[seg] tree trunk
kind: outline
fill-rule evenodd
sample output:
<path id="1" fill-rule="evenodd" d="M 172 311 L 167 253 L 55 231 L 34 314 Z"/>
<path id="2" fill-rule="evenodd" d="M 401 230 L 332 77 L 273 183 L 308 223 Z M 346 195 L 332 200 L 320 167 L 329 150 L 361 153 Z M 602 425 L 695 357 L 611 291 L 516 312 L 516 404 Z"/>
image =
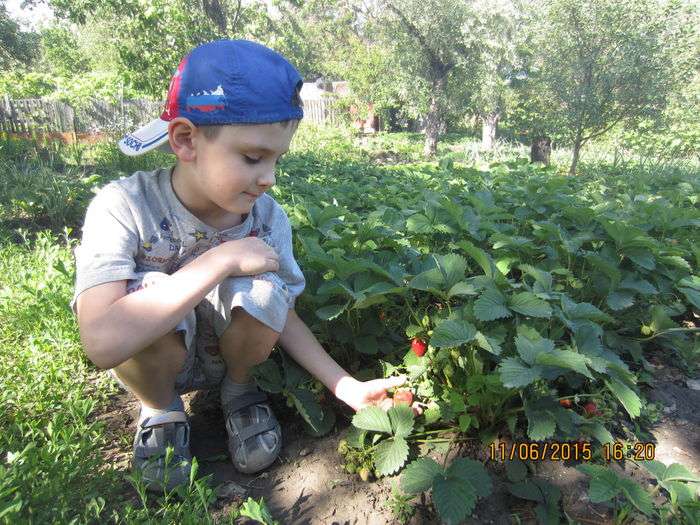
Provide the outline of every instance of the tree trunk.
<path id="1" fill-rule="evenodd" d="M 435 156 L 437 149 L 437 144 L 440 133 L 443 128 L 443 116 L 438 103 L 444 89 L 445 81 L 445 77 L 433 80 L 433 87 L 431 97 L 429 110 L 426 117 L 425 140 L 423 154 L 426 158 Z"/>
<path id="2" fill-rule="evenodd" d="M 546 165 L 549 165 L 550 161 L 551 147 L 551 139 L 547 136 L 538 136 L 533 139 L 531 146 L 530 159 L 532 163 L 537 162 L 542 162 Z"/>
<path id="3" fill-rule="evenodd" d="M 496 137 L 497 127 L 500 116 L 499 112 L 492 112 L 482 118 L 482 150 L 492 150 Z"/>
<path id="4" fill-rule="evenodd" d="M 574 144 L 572 161 L 569 172 L 569 175 L 576 175 L 577 165 L 579 161 L 579 156 L 582 144 L 581 135 L 579 132 L 576 136 Z"/>

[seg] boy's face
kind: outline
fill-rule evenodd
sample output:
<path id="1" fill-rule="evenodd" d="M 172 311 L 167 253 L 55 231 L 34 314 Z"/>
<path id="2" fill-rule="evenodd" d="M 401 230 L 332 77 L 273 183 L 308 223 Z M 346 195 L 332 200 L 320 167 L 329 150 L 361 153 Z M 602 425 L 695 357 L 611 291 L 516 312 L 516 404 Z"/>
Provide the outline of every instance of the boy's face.
<path id="1" fill-rule="evenodd" d="M 247 192 L 258 196 L 276 184 L 275 169 L 278 158 L 288 150 L 297 125 L 290 125 L 286 128 L 277 123 L 243 126 L 224 126 L 215 139 L 206 139 L 200 129 L 195 133 L 192 140 L 195 157 L 191 165 L 190 181 L 185 182 L 189 194 L 188 199 L 202 215 L 214 218 L 223 218 L 231 214 L 235 215 L 249 213 L 256 199 Z"/>

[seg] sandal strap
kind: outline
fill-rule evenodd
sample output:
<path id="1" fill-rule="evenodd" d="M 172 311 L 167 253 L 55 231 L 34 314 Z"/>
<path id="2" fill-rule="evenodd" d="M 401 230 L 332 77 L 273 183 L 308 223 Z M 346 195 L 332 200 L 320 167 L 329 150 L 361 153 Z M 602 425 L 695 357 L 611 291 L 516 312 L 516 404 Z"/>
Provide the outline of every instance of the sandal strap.
<path id="1" fill-rule="evenodd" d="M 222 405 L 222 410 L 226 418 L 227 418 L 240 410 L 253 405 L 266 402 L 267 400 L 267 395 L 261 391 L 254 392 L 249 392 L 235 397 L 226 403 Z"/>
<path id="2" fill-rule="evenodd" d="M 189 441 L 189 435 L 184 439 L 188 442 L 184 445 L 174 443 L 176 440 L 177 430 L 174 424 L 165 424 L 167 425 L 158 426 L 150 430 L 156 443 L 152 445 L 147 445 L 139 442 L 135 448 L 134 453 L 138 458 L 146 459 L 155 456 L 160 456 L 165 454 L 165 450 L 169 443 L 173 447 L 173 451 L 175 456 L 189 457 L 190 454 L 188 445 Z M 186 433 L 189 434 L 189 428 Z"/>
<path id="3" fill-rule="evenodd" d="M 147 428 L 170 423 L 187 423 L 187 415 L 182 411 L 168 411 L 168 412 L 145 418 L 141 424 L 141 428 Z"/>
<path id="4" fill-rule="evenodd" d="M 242 429 L 241 431 L 234 434 L 235 438 L 238 440 L 239 444 L 245 443 L 246 440 L 250 438 L 271 430 L 275 430 L 278 426 L 278 423 L 274 417 L 270 417 L 269 419 L 255 423 Z"/>

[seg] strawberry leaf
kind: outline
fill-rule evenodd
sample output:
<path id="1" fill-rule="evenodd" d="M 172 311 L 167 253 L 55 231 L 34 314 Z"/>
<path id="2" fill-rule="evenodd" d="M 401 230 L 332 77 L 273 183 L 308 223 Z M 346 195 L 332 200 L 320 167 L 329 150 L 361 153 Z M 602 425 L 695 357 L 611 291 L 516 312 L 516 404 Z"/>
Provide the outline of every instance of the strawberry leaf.
<path id="1" fill-rule="evenodd" d="M 372 431 L 390 433 L 392 432 L 391 424 L 387 413 L 379 407 L 375 406 L 369 406 L 357 412 L 353 417 L 352 422 L 355 427 Z"/>
<path id="2" fill-rule="evenodd" d="M 476 328 L 469 322 L 462 320 L 445 320 L 436 326 L 430 340 L 430 345 L 436 348 L 449 347 L 455 347 L 473 340 L 477 332 Z"/>
<path id="3" fill-rule="evenodd" d="M 403 465 L 408 457 L 409 450 L 408 445 L 403 437 L 396 436 L 396 437 L 385 440 L 378 445 L 374 452 L 374 462 L 377 473 L 381 476 L 392 474 L 400 469 Z"/>
<path id="4" fill-rule="evenodd" d="M 489 288 L 484 291 L 480 297 L 474 303 L 474 314 L 477 319 L 481 321 L 489 321 L 501 318 L 508 317 L 512 315 L 506 306 L 504 297 L 499 291 L 493 288 Z"/>
<path id="5" fill-rule="evenodd" d="M 547 302 L 537 297 L 531 292 L 522 292 L 512 297 L 510 301 L 509 307 L 513 310 L 523 315 L 534 317 L 549 318 L 552 314 L 551 308 Z"/>
<path id="6" fill-rule="evenodd" d="M 635 418 L 640 415 L 641 401 L 638 395 L 626 385 L 615 378 L 611 378 L 610 380 L 603 380 L 608 388 L 620 401 L 627 411 L 631 418 Z"/>
<path id="7" fill-rule="evenodd" d="M 492 488 L 492 483 L 491 479 L 484 468 L 483 464 L 478 461 L 465 458 L 457 458 L 446 471 L 447 477 L 455 477 L 461 479 L 466 482 L 471 484 L 475 492 L 478 497 L 486 497 L 491 494 Z"/>
<path id="8" fill-rule="evenodd" d="M 541 378 L 542 368 L 538 366 L 530 368 L 517 358 L 511 357 L 503 360 L 499 365 L 497 370 L 500 375 L 501 381 L 504 386 L 510 388 L 522 388 Z"/>
<path id="9" fill-rule="evenodd" d="M 651 515 L 653 511 L 653 503 L 650 495 L 644 488 L 637 483 L 629 479 L 619 478 L 619 485 L 629 501 L 639 510 L 647 516 Z"/>
<path id="10" fill-rule="evenodd" d="M 395 405 L 388 410 L 387 412 L 391 425 L 393 433 L 395 436 L 405 437 L 409 435 L 413 429 L 414 423 L 414 415 L 411 407 L 404 405 Z"/>
<path id="11" fill-rule="evenodd" d="M 473 486 L 469 483 L 458 478 L 439 476 L 434 479 L 432 497 L 436 508 L 440 516 L 448 525 L 457 524 L 463 521 L 465 517 L 473 511 L 476 501 L 476 495 Z"/>
<path id="12" fill-rule="evenodd" d="M 414 461 L 406 467 L 401 479 L 401 487 L 407 494 L 415 494 L 429 490 L 433 485 L 433 481 L 436 476 L 444 472 L 442 466 L 431 458 L 423 457 Z"/>

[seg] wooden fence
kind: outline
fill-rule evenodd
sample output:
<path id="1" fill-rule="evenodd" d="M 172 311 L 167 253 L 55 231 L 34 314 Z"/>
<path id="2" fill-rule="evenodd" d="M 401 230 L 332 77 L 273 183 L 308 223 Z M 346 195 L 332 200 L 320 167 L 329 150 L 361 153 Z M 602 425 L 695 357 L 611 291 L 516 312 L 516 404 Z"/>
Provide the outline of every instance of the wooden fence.
<path id="1" fill-rule="evenodd" d="M 28 134 L 37 132 L 42 134 L 63 135 L 81 136 L 95 134 L 122 134 L 133 130 L 159 116 L 163 109 L 164 102 L 144 100 L 122 100 L 115 103 L 102 100 L 92 100 L 78 107 L 73 107 L 63 102 L 38 99 L 11 99 L 4 97 L 0 102 L 0 132 L 16 134 Z M 339 125 L 341 121 L 338 111 L 331 107 L 331 101 L 313 99 L 304 101 L 304 120 L 320 125 Z"/>

